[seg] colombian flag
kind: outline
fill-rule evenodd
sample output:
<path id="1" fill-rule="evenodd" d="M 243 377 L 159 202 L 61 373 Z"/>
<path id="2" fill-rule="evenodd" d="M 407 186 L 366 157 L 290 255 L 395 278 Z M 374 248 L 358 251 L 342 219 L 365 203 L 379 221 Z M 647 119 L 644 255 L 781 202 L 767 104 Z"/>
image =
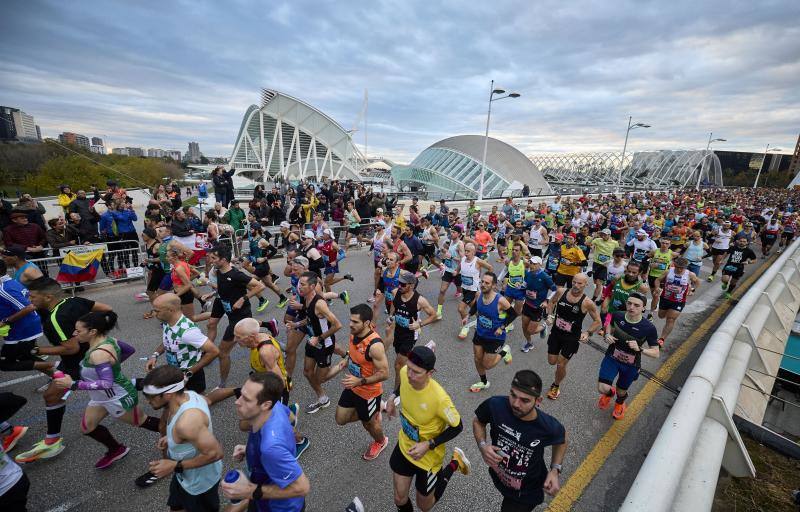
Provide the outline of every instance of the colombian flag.
<path id="1" fill-rule="evenodd" d="M 102 248 L 87 252 L 78 254 L 72 251 L 65 255 L 61 264 L 58 276 L 57 281 L 64 283 L 77 283 L 91 280 L 95 278 L 104 251 Z"/>

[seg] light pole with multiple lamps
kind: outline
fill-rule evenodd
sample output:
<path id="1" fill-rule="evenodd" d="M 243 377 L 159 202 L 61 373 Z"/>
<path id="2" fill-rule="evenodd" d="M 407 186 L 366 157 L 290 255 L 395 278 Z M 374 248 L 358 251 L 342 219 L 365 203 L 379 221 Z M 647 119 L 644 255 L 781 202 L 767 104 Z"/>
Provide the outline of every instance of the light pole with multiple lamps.
<path id="1" fill-rule="evenodd" d="M 716 138 L 712 139 L 713 132 L 709 132 L 709 139 L 707 145 L 706 152 L 708 152 L 712 143 L 717 142 L 724 142 L 728 139 L 720 138 Z M 698 177 L 697 181 L 696 190 L 699 191 L 701 182 L 702 174 L 702 167 L 698 171 Z"/>
<path id="2" fill-rule="evenodd" d="M 485 169 L 488 146 L 488 140 L 491 110 L 491 106 L 492 102 L 508 98 L 519 98 L 521 94 L 514 92 L 502 96 L 507 92 L 504 89 L 494 88 L 494 82 L 492 79 L 490 89 L 489 102 L 486 125 L 485 138 L 481 168 L 480 179 L 480 185 L 478 197 L 479 201 L 483 199 L 484 189 Z M 498 98 L 494 96 L 498 94 Z"/>
<path id="3" fill-rule="evenodd" d="M 622 173 L 624 165 L 624 161 L 627 145 L 629 134 L 631 130 L 638 128 L 649 128 L 652 126 L 647 124 L 642 123 L 638 123 L 632 124 L 632 116 L 629 116 L 629 120 L 626 132 L 625 140 L 618 174 L 617 189 L 618 194 L 621 190 L 621 181 Z"/>
<path id="4" fill-rule="evenodd" d="M 768 152 L 777 152 L 782 150 L 779 148 L 774 148 L 770 149 L 767 143 L 765 150 L 763 159 L 755 180 L 753 187 L 754 189 L 757 188 L 758 182 L 766 160 Z"/>

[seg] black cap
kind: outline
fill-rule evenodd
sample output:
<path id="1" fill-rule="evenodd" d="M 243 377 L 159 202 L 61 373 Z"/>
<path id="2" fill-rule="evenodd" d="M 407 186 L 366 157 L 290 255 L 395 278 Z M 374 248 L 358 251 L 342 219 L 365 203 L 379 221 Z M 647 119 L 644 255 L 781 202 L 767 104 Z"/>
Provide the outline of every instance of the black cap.
<path id="1" fill-rule="evenodd" d="M 541 396 L 542 386 L 541 378 L 533 370 L 520 370 L 515 374 L 511 384 L 512 387 L 524 393 L 537 397 Z"/>
<path id="2" fill-rule="evenodd" d="M 409 354 L 408 357 L 408 361 L 425 370 L 428 371 L 434 370 L 436 359 L 434 352 L 429 348 L 425 346 L 415 346 Z"/>
<path id="3" fill-rule="evenodd" d="M 411 271 L 401 270 L 398 280 L 400 283 L 407 284 L 412 284 L 412 285 L 417 283 L 417 279 L 415 275 Z"/>
<path id="4" fill-rule="evenodd" d="M 26 251 L 24 247 L 17 245 L 13 245 L 2 250 L 2 254 L 6 256 L 15 256 L 21 259 L 25 259 L 26 255 Z"/>

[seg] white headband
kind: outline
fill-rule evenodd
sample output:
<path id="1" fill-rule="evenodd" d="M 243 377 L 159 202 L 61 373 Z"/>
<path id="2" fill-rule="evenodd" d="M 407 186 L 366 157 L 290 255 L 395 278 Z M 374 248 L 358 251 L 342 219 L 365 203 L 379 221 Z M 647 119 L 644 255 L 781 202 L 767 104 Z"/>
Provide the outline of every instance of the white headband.
<path id="1" fill-rule="evenodd" d="M 150 395 L 159 395 L 159 394 L 176 392 L 184 389 L 184 380 L 162 387 L 158 387 L 151 385 L 146 385 L 143 389 L 143 393 Z"/>

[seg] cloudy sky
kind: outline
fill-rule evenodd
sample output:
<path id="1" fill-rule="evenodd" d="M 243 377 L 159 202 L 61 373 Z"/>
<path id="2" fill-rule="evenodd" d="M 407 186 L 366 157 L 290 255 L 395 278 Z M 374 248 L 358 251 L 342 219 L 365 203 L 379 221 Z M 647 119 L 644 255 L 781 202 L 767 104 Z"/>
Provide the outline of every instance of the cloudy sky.
<path id="1" fill-rule="evenodd" d="M 259 89 L 266 86 L 300 98 L 327 113 L 348 129 L 356 123 L 366 88 L 369 92 L 369 153 L 407 162 L 431 143 L 453 134 L 483 133 L 490 80 L 522 97 L 493 103 L 491 134 L 526 152 L 621 150 L 629 115 L 653 127 L 632 132 L 630 149 L 704 148 L 709 132 L 729 140 L 716 148 L 763 151 L 765 143 L 792 151 L 800 129 L 800 1 L 538 1 L 534 2 L 402 1 L 351 2 L 341 1 L 164 1 L 118 2 L 6 0 L 0 20 L 0 103 L 32 113 L 47 137 L 68 130 L 107 139 L 107 145 L 186 149 L 188 140 L 198 140 L 203 154 L 229 156 L 245 108 L 259 101 Z M 363 143 L 363 126 L 355 140 Z"/>

